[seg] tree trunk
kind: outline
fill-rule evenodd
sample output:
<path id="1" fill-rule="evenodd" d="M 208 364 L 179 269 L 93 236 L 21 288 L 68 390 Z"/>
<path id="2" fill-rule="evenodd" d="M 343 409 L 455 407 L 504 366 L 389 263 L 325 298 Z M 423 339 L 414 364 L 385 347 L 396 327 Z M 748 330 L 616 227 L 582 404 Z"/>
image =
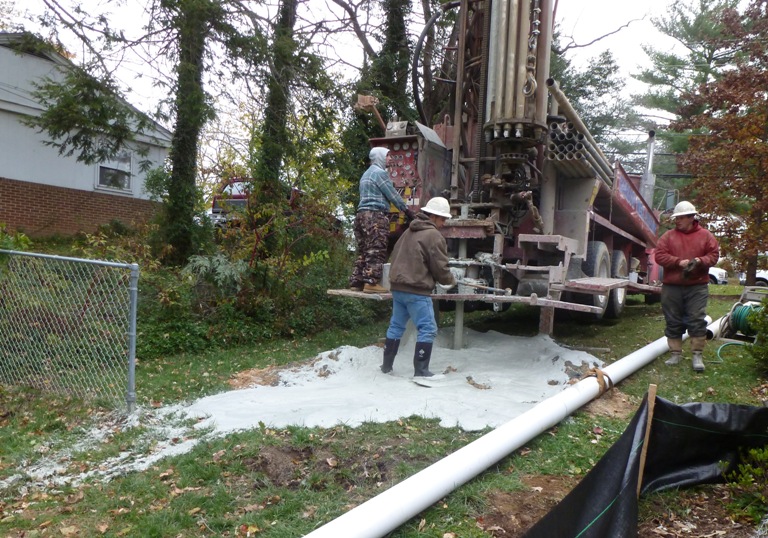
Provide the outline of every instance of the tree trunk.
<path id="1" fill-rule="evenodd" d="M 183 264 L 194 252 L 193 236 L 194 220 L 194 208 L 196 197 L 196 164 L 199 136 L 210 114 L 203 89 L 202 76 L 204 65 L 203 58 L 210 27 L 211 5 L 210 0 L 181 3 L 177 8 L 179 62 L 177 67 L 178 79 L 175 101 L 176 119 L 170 154 L 172 168 L 167 208 L 166 239 L 173 249 L 169 256 L 170 263 Z"/>
<path id="2" fill-rule="evenodd" d="M 285 156 L 289 149 L 289 137 L 287 131 L 291 85 L 293 81 L 296 67 L 296 43 L 294 39 L 294 28 L 297 17 L 298 0 L 283 0 L 272 44 L 273 61 L 268 84 L 267 105 L 265 111 L 264 123 L 260 135 L 260 149 L 256 163 L 253 167 L 254 179 L 264 193 L 270 196 L 283 195 L 287 196 L 287 187 L 281 184 L 280 175 Z"/>

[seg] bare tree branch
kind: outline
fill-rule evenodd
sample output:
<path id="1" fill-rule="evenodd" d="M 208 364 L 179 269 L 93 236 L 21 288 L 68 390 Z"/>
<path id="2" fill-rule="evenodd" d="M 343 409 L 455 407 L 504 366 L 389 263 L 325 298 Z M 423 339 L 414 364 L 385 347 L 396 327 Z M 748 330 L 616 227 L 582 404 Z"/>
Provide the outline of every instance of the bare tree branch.
<path id="1" fill-rule="evenodd" d="M 567 36 L 571 42 L 564 47 L 557 49 L 552 48 L 554 53 L 561 55 L 571 49 L 588 47 L 612 35 L 616 34 L 625 28 L 628 28 L 631 23 L 644 20 L 644 18 L 630 20 L 625 24 L 612 31 L 583 44 L 579 44 L 575 42 L 572 36 Z"/>
<path id="2" fill-rule="evenodd" d="M 360 4 L 355 5 L 351 2 L 348 3 L 342 0 L 333 0 L 331 1 L 340 7 L 349 15 L 351 24 L 354 32 L 362 45 L 366 53 L 370 57 L 375 57 L 377 54 L 370 43 L 366 34 L 360 24 L 358 19 L 357 12 Z"/>

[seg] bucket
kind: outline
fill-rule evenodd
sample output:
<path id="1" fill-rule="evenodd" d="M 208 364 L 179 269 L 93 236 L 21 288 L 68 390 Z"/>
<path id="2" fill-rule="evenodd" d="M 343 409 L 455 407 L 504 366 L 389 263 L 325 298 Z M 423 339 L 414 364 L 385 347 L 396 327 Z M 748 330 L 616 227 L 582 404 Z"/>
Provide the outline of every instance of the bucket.
<path id="1" fill-rule="evenodd" d="M 388 290 L 390 289 L 390 285 L 389 278 L 390 268 L 391 264 L 387 263 L 382 265 L 382 276 L 380 284 L 383 287 Z"/>

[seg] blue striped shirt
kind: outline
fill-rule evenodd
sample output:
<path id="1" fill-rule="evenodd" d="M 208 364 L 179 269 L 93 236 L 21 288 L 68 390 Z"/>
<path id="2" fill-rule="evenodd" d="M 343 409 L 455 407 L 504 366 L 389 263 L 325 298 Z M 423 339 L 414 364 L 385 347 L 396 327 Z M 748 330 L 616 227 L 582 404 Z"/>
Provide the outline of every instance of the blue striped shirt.
<path id="1" fill-rule="evenodd" d="M 361 178 L 359 187 L 360 201 L 357 210 L 384 211 L 388 211 L 391 203 L 396 206 L 399 210 L 404 212 L 407 208 L 405 203 L 395 188 L 390 179 L 387 171 L 376 165 L 371 165 L 365 172 Z"/>

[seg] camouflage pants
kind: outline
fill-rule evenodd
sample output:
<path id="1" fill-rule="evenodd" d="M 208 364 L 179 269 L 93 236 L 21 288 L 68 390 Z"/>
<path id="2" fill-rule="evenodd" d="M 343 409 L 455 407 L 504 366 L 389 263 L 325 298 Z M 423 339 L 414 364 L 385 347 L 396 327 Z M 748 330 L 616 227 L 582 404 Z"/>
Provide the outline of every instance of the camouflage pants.
<path id="1" fill-rule="evenodd" d="M 375 211 L 361 211 L 356 214 L 354 225 L 354 230 L 357 246 L 357 257 L 352 275 L 350 279 L 350 286 L 361 286 L 365 283 L 373 284 L 379 282 L 382 277 L 382 265 L 386 262 L 389 232 L 389 220 L 387 212 Z"/>

